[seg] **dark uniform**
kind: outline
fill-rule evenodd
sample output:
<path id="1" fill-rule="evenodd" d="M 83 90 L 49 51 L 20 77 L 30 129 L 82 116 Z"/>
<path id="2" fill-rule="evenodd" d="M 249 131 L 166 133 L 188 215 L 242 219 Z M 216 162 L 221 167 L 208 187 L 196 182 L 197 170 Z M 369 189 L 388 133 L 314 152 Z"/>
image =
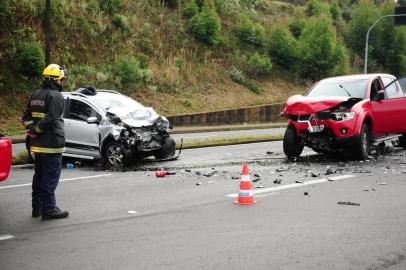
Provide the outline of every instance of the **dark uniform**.
<path id="1" fill-rule="evenodd" d="M 65 149 L 64 123 L 63 121 L 64 103 L 62 94 L 59 92 L 61 87 L 56 84 L 54 80 L 44 80 L 42 89 L 37 90 L 31 95 L 22 119 L 24 125 L 28 131 L 28 135 L 30 138 L 31 151 L 35 154 L 35 172 L 33 177 L 32 190 L 32 209 L 33 207 L 32 217 L 39 217 L 42 211 L 42 219 L 62 218 L 67 217 L 69 213 L 66 211 L 62 211 L 56 206 L 55 191 L 58 184 L 61 171 L 62 154 Z"/>

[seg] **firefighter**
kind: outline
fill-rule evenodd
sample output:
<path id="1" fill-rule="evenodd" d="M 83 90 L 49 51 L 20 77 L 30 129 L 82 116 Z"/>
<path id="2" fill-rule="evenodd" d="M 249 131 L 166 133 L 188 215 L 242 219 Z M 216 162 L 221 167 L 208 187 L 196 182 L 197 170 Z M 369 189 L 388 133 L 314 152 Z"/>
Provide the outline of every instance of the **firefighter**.
<path id="1" fill-rule="evenodd" d="M 62 67 L 56 64 L 51 64 L 44 69 L 42 76 L 43 80 L 42 88 L 34 92 L 31 96 L 27 104 L 26 109 L 22 117 L 22 121 L 27 131 L 27 135 L 30 142 L 30 148 L 31 152 L 35 153 L 35 170 L 32 185 L 32 217 L 38 217 L 42 215 L 42 219 L 56 219 L 68 217 L 69 213 L 60 209 L 56 206 L 55 191 L 58 184 L 61 171 L 62 155 L 65 149 L 64 123 L 63 121 L 64 103 L 62 94 L 60 93 L 63 89 L 63 82 L 66 77 L 66 70 Z"/>

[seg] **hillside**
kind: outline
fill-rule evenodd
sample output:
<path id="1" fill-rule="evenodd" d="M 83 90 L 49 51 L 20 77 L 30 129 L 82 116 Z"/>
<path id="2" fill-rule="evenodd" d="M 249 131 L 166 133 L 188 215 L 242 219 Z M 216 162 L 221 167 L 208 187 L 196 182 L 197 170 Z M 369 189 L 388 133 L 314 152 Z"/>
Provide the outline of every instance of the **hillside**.
<path id="1" fill-rule="evenodd" d="M 51 18 L 52 40 L 51 62 L 67 65 L 70 74 L 64 89 L 72 90 L 85 85 L 93 85 L 99 88 L 116 89 L 135 98 L 145 105 L 152 106 L 160 113 L 167 115 L 216 110 L 271 103 L 284 101 L 291 94 L 304 92 L 309 83 L 323 77 L 362 71 L 364 38 L 367 29 L 380 15 L 393 13 L 393 1 L 356 1 L 352 0 L 326 1 L 212 0 L 95 0 L 79 1 L 60 0 L 52 1 Z M 0 99 L 0 130 L 15 133 L 21 132 L 19 120 L 26 99 L 31 91 L 39 86 L 39 78 L 44 65 L 44 26 L 45 0 L 2 0 L 0 4 Z M 389 21 L 379 24 L 370 41 L 369 71 L 385 71 L 397 75 L 406 73 L 406 27 L 395 28 Z"/>

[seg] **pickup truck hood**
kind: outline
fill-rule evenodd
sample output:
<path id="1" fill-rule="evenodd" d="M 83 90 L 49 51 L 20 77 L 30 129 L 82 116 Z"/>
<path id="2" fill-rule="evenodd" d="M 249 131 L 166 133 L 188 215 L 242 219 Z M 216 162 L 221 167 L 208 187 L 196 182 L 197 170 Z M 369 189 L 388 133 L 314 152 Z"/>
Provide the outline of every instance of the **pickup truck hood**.
<path id="1" fill-rule="evenodd" d="M 149 107 L 138 108 L 136 109 L 124 107 L 115 107 L 110 109 L 107 111 L 119 117 L 123 123 L 133 127 L 138 127 L 149 126 L 153 125 L 159 116 L 154 110 L 153 108 Z"/>
<path id="2" fill-rule="evenodd" d="M 309 114 L 318 112 L 329 109 L 338 105 L 350 99 L 355 99 L 357 98 L 345 97 L 339 97 L 341 96 L 333 97 L 309 97 L 300 95 L 296 95 L 290 97 L 287 101 L 287 103 L 283 111 L 284 114 L 298 115 Z M 357 99 L 360 100 L 362 99 Z"/>

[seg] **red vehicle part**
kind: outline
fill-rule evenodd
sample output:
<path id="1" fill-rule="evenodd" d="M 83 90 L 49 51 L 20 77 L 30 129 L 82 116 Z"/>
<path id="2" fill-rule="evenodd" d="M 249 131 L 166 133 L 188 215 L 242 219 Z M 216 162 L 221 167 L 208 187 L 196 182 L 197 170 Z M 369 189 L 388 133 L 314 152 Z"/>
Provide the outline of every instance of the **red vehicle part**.
<path id="1" fill-rule="evenodd" d="M 8 138 L 0 137 L 0 181 L 4 180 L 8 177 L 10 170 L 12 158 L 12 147 L 11 140 Z"/>

